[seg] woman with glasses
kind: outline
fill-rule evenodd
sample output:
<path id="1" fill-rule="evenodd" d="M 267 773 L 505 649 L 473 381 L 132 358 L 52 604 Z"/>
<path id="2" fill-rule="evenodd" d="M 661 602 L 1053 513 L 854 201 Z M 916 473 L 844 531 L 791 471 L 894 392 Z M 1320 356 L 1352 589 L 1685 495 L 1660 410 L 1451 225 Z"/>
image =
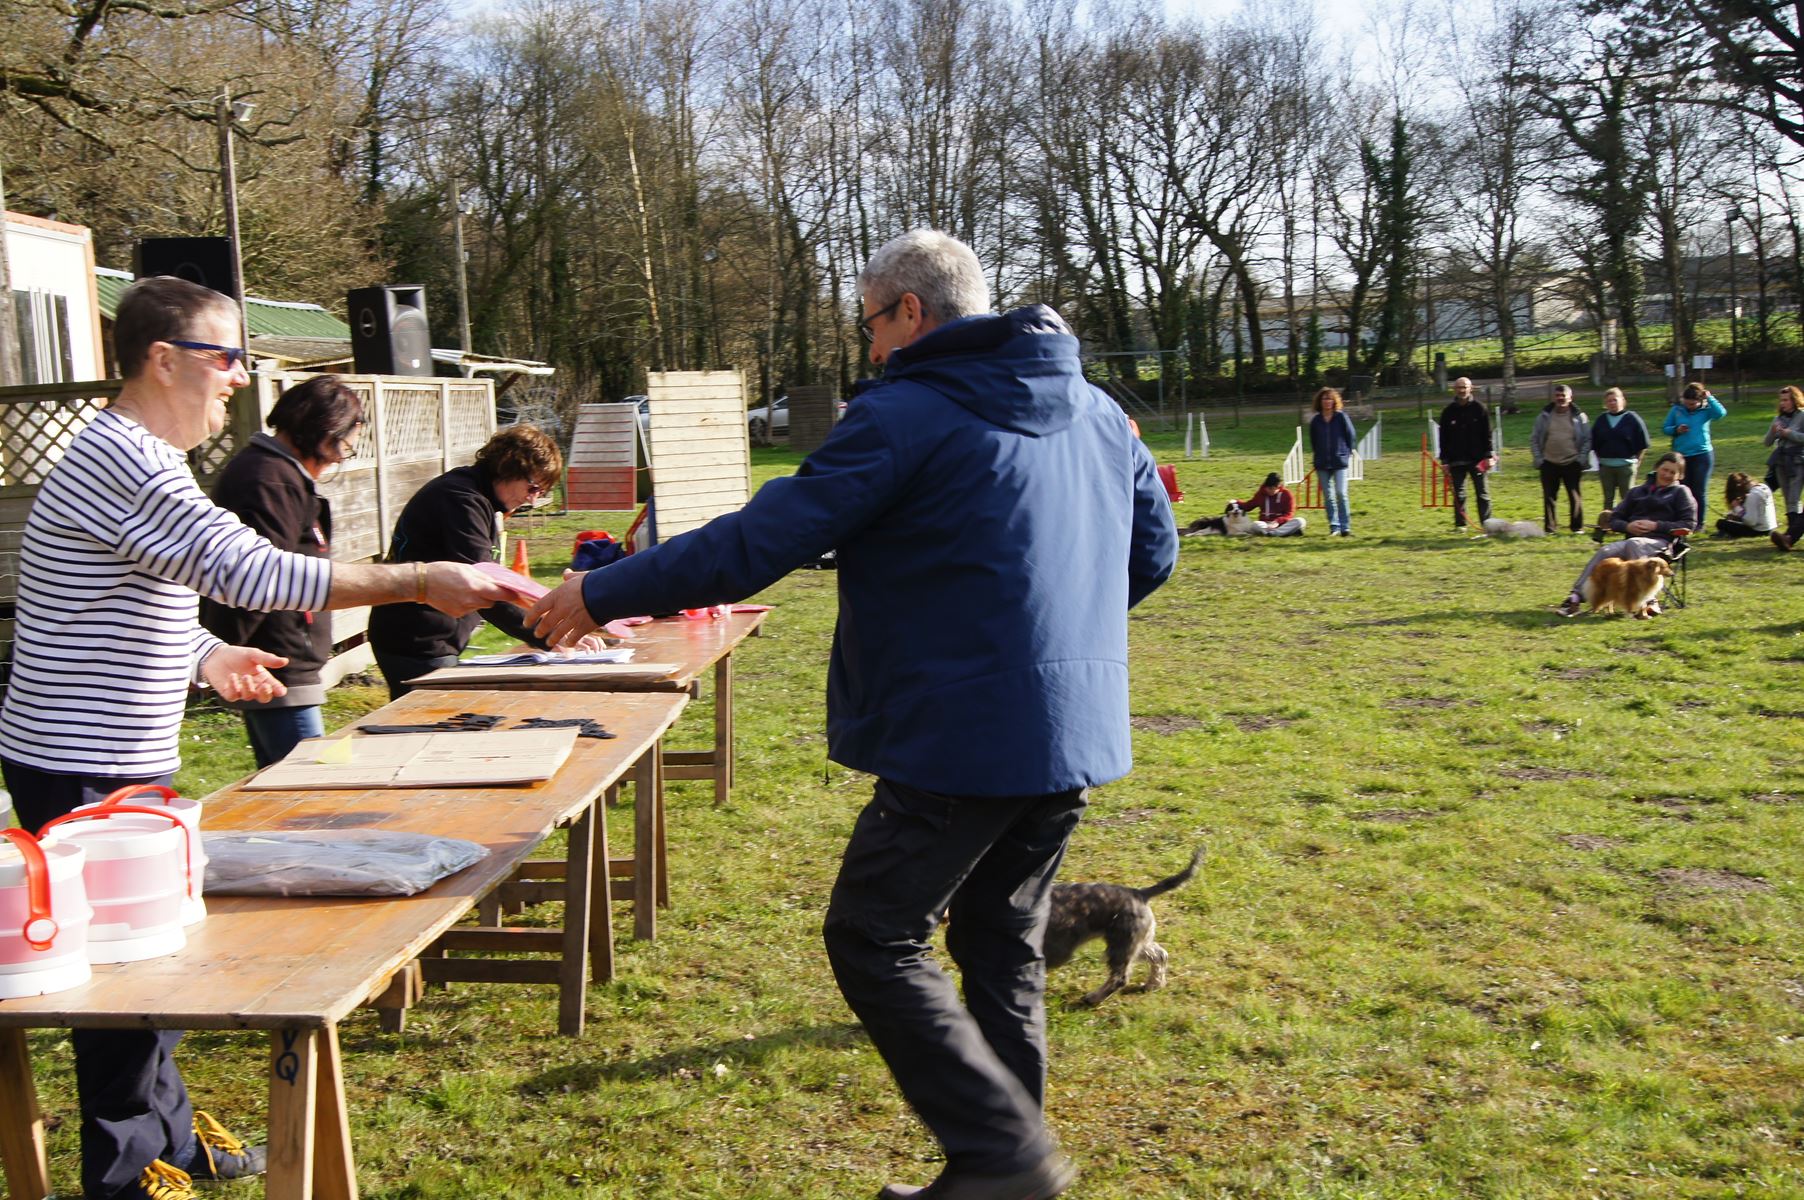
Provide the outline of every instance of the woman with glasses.
<path id="1" fill-rule="evenodd" d="M 455 468 L 426 483 L 405 505 L 395 525 L 388 558 L 392 562 L 447 560 L 472 563 L 498 559 L 504 515 L 548 493 L 562 471 L 561 453 L 551 438 L 532 425 L 518 424 L 500 430 L 478 451 L 472 466 Z M 474 634 L 479 616 L 512 637 L 543 649 L 547 646 L 527 629 L 522 608 L 503 602 L 461 618 L 453 618 L 425 605 L 404 603 L 372 609 L 368 630 L 369 643 L 394 699 L 408 692 L 412 679 L 456 662 Z"/>
<path id="2" fill-rule="evenodd" d="M 331 508 L 314 484 L 353 455 L 364 417 L 361 399 L 335 375 L 320 375 L 283 392 L 266 420 L 273 433 L 257 432 L 223 469 L 212 499 L 281 550 L 322 558 L 330 556 Z M 333 648 L 329 612 L 261 611 L 233 607 L 202 598 L 202 625 L 227 644 L 252 646 L 286 658 L 288 664 L 271 672 L 288 690 L 268 700 L 242 699 L 226 702 L 242 715 L 258 767 L 280 760 L 302 739 L 323 735 L 321 672 Z"/>

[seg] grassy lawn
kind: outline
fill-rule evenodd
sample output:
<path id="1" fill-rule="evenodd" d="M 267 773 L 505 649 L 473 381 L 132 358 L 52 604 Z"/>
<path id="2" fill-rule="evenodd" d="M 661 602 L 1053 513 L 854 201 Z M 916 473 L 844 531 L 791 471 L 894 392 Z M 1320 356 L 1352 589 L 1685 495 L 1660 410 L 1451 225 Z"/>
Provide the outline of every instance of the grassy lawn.
<path id="1" fill-rule="evenodd" d="M 1759 544 L 1703 539 L 1691 559 L 1691 606 L 1650 623 L 1552 614 L 1593 544 L 1572 535 L 1505 544 L 1453 535 L 1449 512 L 1418 507 L 1417 422 L 1391 415 L 1384 457 L 1353 488 L 1355 538 L 1298 540 L 1187 540 L 1174 579 L 1133 613 L 1135 773 L 1094 793 L 1064 876 L 1142 884 L 1177 870 L 1200 841 L 1210 857 L 1195 883 L 1156 902 L 1173 977 L 1163 992 L 1121 994 L 1093 1012 L 1071 1004 L 1102 977 L 1095 947 L 1050 979 L 1051 1120 L 1085 1172 L 1072 1197 L 1804 1197 L 1804 619 L 1801 559 Z M 671 785 L 672 910 L 654 944 L 635 943 L 618 916 L 620 979 L 592 990 L 587 1037 L 558 1039 L 552 990 L 464 985 L 430 994 L 399 1036 L 359 1012 L 342 1027 L 359 1175 L 368 1200 L 489 1197 L 869 1197 L 884 1180 L 930 1178 L 935 1152 L 836 994 L 817 937 L 829 884 L 868 781 L 826 761 L 822 679 L 834 614 L 834 576 L 802 571 L 760 597 L 779 607 L 737 661 L 740 782 L 730 805 L 715 809 L 703 784 Z M 1280 463 L 1295 428 L 1286 412 L 1213 429 L 1213 457 L 1183 463 L 1180 437 L 1153 440 L 1188 492 L 1179 521 L 1216 512 Z M 185 1043 L 184 1066 L 199 1103 L 246 1131 L 264 1121 L 262 1038 L 195 1034 Z M 64 1037 L 33 1034 L 56 1180 L 74 1189 L 75 1104 Z M 234 718 L 197 708 L 187 730 L 185 788 L 198 795 L 250 767 Z M 1770 387 L 1718 425 L 1718 472 L 1761 469 Z M 1510 419 L 1495 498 L 1500 516 L 1538 517 L 1524 415 Z M 591 517 L 547 520 L 529 536 L 541 578 Z M 757 479 L 792 471 L 798 457 L 782 449 L 754 453 Z M 376 689 L 339 689 L 335 722 L 380 701 Z M 679 744 L 706 744 L 706 700 L 681 722 Z M 630 841 L 630 813 L 615 812 L 617 845 Z M 1636 403 L 1656 428 L 1664 405 Z"/>

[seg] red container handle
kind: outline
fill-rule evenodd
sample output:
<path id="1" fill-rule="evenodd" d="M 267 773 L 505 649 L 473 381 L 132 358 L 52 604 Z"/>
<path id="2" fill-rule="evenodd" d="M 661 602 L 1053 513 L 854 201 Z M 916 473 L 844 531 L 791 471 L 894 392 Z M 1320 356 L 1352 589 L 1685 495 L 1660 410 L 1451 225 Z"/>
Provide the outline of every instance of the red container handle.
<path id="1" fill-rule="evenodd" d="M 154 794 L 166 801 L 181 798 L 176 789 L 166 785 L 150 783 L 125 786 L 112 792 L 100 802 L 100 806 L 107 807 L 122 804 L 135 797 L 147 794 Z"/>
<path id="2" fill-rule="evenodd" d="M 50 881 L 48 864 L 38 840 L 25 830 L 13 828 L 0 830 L 0 837 L 12 841 L 18 848 L 24 861 L 27 885 L 28 919 L 20 932 L 33 951 L 49 950 L 60 928 L 52 916 Z"/>
<path id="3" fill-rule="evenodd" d="M 142 806 L 110 803 L 113 797 L 109 797 L 105 807 L 70 813 L 52 820 L 40 828 L 38 835 L 40 839 L 53 828 L 65 823 L 89 819 L 104 819 L 116 814 L 129 814 L 146 815 L 167 819 L 183 830 L 184 872 L 188 894 L 191 899 L 195 897 L 192 863 L 193 851 L 193 834 L 182 820 L 165 809 Z"/>

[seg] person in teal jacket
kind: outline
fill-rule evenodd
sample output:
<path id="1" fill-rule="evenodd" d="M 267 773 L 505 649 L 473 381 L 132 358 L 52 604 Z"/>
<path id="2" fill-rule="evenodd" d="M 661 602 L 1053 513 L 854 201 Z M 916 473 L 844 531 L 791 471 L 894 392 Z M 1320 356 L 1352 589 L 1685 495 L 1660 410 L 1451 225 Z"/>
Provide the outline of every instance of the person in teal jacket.
<path id="1" fill-rule="evenodd" d="M 1711 423 L 1727 415 L 1725 407 L 1700 383 L 1693 382 L 1686 385 L 1679 402 L 1672 406 L 1663 424 L 1663 431 L 1673 437 L 1673 450 L 1684 457 L 1686 464 L 1684 483 L 1696 499 L 1700 529 L 1706 516 L 1708 486 L 1714 463 L 1713 449 L 1709 427 Z"/>

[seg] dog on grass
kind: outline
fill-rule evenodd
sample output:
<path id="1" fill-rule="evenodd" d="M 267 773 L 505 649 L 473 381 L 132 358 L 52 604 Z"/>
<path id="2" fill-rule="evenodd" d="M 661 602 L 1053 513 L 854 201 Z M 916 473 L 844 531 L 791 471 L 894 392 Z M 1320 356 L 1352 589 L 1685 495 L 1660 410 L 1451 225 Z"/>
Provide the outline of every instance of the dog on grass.
<path id="1" fill-rule="evenodd" d="M 1545 536 L 1545 530 L 1538 524 L 1531 521 L 1511 521 L 1506 519 L 1492 517 L 1481 522 L 1486 534 L 1493 538 L 1506 540 L 1524 538 L 1532 538 Z"/>
<path id="2" fill-rule="evenodd" d="M 1256 518 L 1246 515 L 1238 504 L 1230 503 L 1222 517 L 1198 519 L 1178 532 L 1180 537 L 1219 535 L 1224 536 L 1248 536 L 1257 532 L 1259 523 Z"/>
<path id="3" fill-rule="evenodd" d="M 1590 605 L 1590 613 L 1611 612 L 1623 613 L 1644 620 L 1655 614 L 1649 609 L 1674 573 L 1670 563 L 1664 558 L 1656 556 L 1632 560 L 1617 558 L 1606 558 L 1597 563 L 1584 586 L 1583 597 Z"/>
<path id="4" fill-rule="evenodd" d="M 1155 941 L 1156 923 L 1149 901 L 1192 880 L 1205 856 L 1205 847 L 1198 847 L 1185 869 L 1148 887 L 1138 889 L 1103 883 L 1056 884 L 1051 893 L 1050 914 L 1043 942 L 1043 953 L 1048 971 L 1066 964 L 1078 948 L 1095 939 L 1104 938 L 1108 975 L 1102 985 L 1082 998 L 1083 1004 L 1095 1006 L 1126 985 L 1131 967 L 1144 958 L 1150 970 L 1143 990 L 1155 990 L 1166 983 L 1168 955 Z"/>

